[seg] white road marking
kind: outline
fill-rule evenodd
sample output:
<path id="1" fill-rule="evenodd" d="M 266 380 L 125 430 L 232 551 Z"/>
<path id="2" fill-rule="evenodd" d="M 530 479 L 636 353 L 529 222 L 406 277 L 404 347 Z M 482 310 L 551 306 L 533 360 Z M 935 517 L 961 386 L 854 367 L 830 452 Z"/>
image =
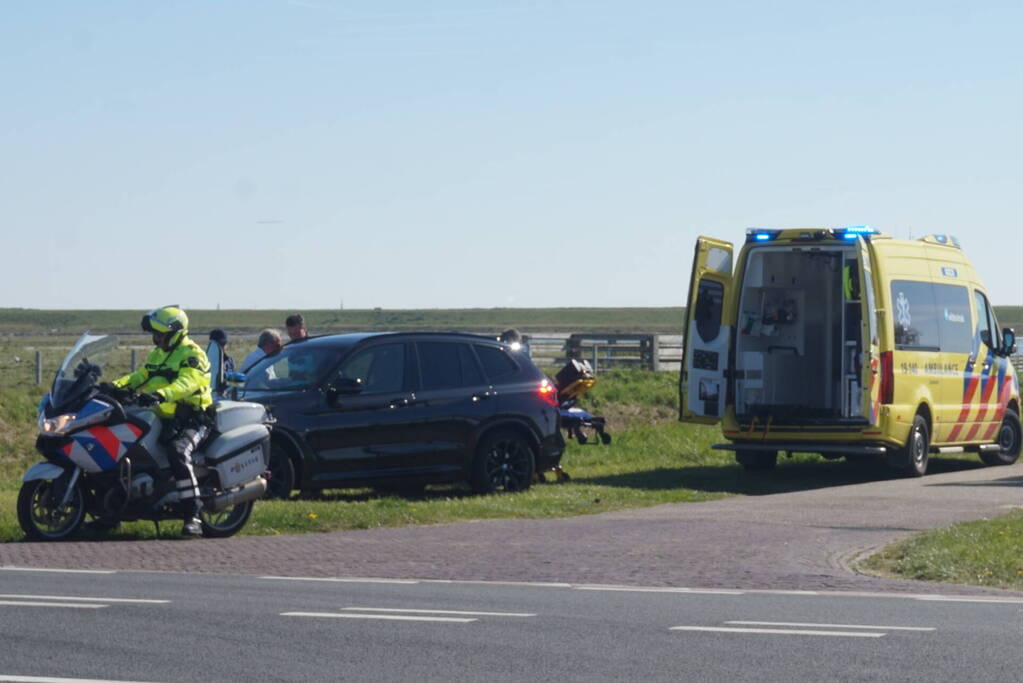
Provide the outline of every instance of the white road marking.
<path id="1" fill-rule="evenodd" d="M 0 570 L 5 571 L 43 572 L 58 573 L 71 573 L 94 574 L 116 574 L 117 570 L 102 570 L 80 569 L 66 569 L 40 568 L 9 566 L 1 566 Z"/>
<path id="2" fill-rule="evenodd" d="M 474 618 L 437 617 L 384 614 L 333 613 L 301 612 L 283 612 L 280 616 L 288 616 L 322 618 L 338 618 L 363 619 L 413 621 L 428 622 L 463 623 L 468 623 L 478 621 Z"/>
<path id="3" fill-rule="evenodd" d="M 924 595 L 922 596 L 914 596 L 916 600 L 924 601 L 947 602 L 961 602 L 982 603 L 1005 604 L 1023 604 L 1023 599 L 1015 598 L 987 597 L 951 596 L 933 595 L 935 596 Z"/>
<path id="4" fill-rule="evenodd" d="M 402 584 L 411 585 L 421 583 L 421 581 L 413 579 L 389 579 L 367 578 L 346 578 L 324 577 L 299 577 L 277 576 L 261 576 L 260 579 L 271 580 L 298 581 L 311 581 L 324 582 L 347 583 L 371 583 L 394 584 Z"/>
<path id="5" fill-rule="evenodd" d="M 668 629 L 674 631 L 690 631 L 711 632 L 753 634 L 792 635 L 822 636 L 833 637 L 848 637 L 879 638 L 884 637 L 886 633 L 862 632 L 854 632 L 810 630 L 776 629 L 766 629 L 726 627 L 678 626 Z"/>
<path id="6" fill-rule="evenodd" d="M 0 594 L 0 599 L 28 599 L 51 600 L 77 601 L 111 603 L 115 602 L 120 603 L 161 604 L 169 604 L 171 600 L 147 599 L 110 598 L 90 597 L 55 596 L 43 595 L 14 594 Z"/>
<path id="7" fill-rule="evenodd" d="M 750 626 L 775 626 L 798 627 L 823 628 L 836 628 L 859 629 L 879 630 L 928 631 L 935 631 L 936 629 L 932 627 L 881 626 L 877 625 L 828 624 L 814 623 L 786 622 L 748 621 L 737 621 L 725 621 L 726 624 Z"/>
<path id="8" fill-rule="evenodd" d="M 641 587 L 619 586 L 591 585 L 576 585 L 571 587 L 576 590 L 620 592 L 641 592 L 664 593 L 702 594 L 717 595 L 742 595 L 746 592 L 739 590 L 715 589 L 681 588 L 667 587 Z"/>
<path id="9" fill-rule="evenodd" d="M 443 610 L 417 609 L 393 608 L 363 607 L 348 606 L 342 609 L 349 611 L 376 612 L 392 612 L 422 614 L 440 614 L 472 616 L 535 617 L 536 613 L 514 613 L 471 611 Z"/>
<path id="10" fill-rule="evenodd" d="M 110 606 L 105 604 L 69 603 L 29 601 L 0 600 L 0 606 L 18 606 L 41 607 L 81 608 L 85 609 L 96 608 L 104 608 Z"/>
<path id="11" fill-rule="evenodd" d="M 20 676 L 10 675 L 0 675 L 0 681 L 6 682 L 27 683 L 142 683 L 140 682 L 126 681 L 107 679 L 92 679 L 72 678 L 50 677 Z"/>

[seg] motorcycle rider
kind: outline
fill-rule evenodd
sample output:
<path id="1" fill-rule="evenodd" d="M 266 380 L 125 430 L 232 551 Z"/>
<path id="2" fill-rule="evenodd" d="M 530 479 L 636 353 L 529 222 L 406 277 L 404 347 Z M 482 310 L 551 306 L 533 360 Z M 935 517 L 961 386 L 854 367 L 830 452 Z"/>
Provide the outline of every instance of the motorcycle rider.
<path id="1" fill-rule="evenodd" d="M 202 526 L 198 515 L 201 505 L 197 480 L 192 466 L 191 455 L 209 433 L 210 423 L 206 410 L 212 403 L 210 365 L 205 352 L 188 335 L 188 317 L 182 309 L 175 305 L 155 309 L 144 315 L 141 321 L 142 330 L 151 333 L 155 347 L 142 366 L 135 371 L 112 382 L 113 387 L 138 390 L 137 403 L 142 406 L 152 406 L 163 422 L 161 438 L 169 447 L 169 462 L 181 498 L 180 507 L 184 520 L 182 535 L 202 535 Z"/>

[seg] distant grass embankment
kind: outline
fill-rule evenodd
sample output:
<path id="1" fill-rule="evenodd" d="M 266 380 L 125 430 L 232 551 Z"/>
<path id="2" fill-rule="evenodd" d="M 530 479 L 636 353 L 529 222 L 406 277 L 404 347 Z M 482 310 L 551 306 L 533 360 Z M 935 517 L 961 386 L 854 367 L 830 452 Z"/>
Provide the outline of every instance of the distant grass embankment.
<path id="1" fill-rule="evenodd" d="M 301 310 L 311 334 L 374 330 L 451 330 L 494 333 L 513 326 L 523 332 L 551 330 L 579 332 L 597 331 L 610 332 L 640 332 L 676 334 L 681 330 L 683 309 L 679 307 L 657 308 L 521 308 L 393 310 L 389 309 Z M 76 335 L 86 330 L 113 333 L 137 333 L 142 310 L 55 310 L 0 308 L 0 334 L 27 335 Z M 198 332 L 220 327 L 235 333 L 253 333 L 267 327 L 283 329 L 285 318 L 296 310 L 213 310 L 187 309 L 192 329 Z"/>
<path id="2" fill-rule="evenodd" d="M 552 308 L 396 309 L 308 310 L 301 311 L 312 334 L 375 330 L 455 330 L 469 332 L 495 333 L 512 326 L 524 332 L 547 331 L 679 334 L 682 328 L 684 307 L 645 308 Z M 77 335 L 87 330 L 110 333 L 137 333 L 142 310 L 57 310 L 0 308 L 0 335 Z M 295 310 L 214 310 L 188 309 L 191 328 L 198 333 L 219 327 L 231 332 L 251 334 L 267 327 L 283 328 L 284 319 Z M 994 307 L 1002 326 L 1023 327 L 1023 306 Z"/>

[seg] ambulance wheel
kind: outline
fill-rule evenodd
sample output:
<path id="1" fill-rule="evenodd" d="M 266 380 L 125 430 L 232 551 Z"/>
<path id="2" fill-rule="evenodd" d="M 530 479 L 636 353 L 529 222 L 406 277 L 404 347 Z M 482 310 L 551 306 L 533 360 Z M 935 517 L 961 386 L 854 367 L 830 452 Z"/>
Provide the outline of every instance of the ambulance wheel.
<path id="1" fill-rule="evenodd" d="M 980 458 L 988 466 L 1009 465 L 1015 463 L 1020 456 L 1023 432 L 1019 417 L 1015 411 L 1007 408 L 998 435 L 999 451 L 980 451 Z"/>
<path id="2" fill-rule="evenodd" d="M 601 442 L 605 445 L 609 445 L 611 443 L 612 439 L 611 435 L 605 432 L 600 432 L 600 438 Z"/>
<path id="3" fill-rule="evenodd" d="M 769 470 L 775 468 L 777 461 L 777 451 L 764 451 L 736 450 L 735 455 L 736 460 L 745 470 Z"/>
<path id="4" fill-rule="evenodd" d="M 588 440 L 587 436 L 581 431 L 576 431 L 575 436 L 577 442 L 581 445 L 587 444 Z"/>
<path id="5" fill-rule="evenodd" d="M 926 419 L 918 413 L 914 419 L 906 444 L 901 448 L 893 452 L 889 457 L 889 464 L 896 470 L 909 477 L 922 477 L 926 472 L 929 460 L 929 431 Z"/>

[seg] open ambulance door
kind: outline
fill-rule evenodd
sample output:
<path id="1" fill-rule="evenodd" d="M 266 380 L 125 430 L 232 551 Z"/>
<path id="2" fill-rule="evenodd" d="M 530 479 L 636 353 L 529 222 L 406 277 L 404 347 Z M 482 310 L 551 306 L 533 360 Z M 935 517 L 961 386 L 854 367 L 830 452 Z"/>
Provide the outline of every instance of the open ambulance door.
<path id="1" fill-rule="evenodd" d="M 878 322 L 872 270 L 868 242 L 860 236 L 857 240 L 857 257 L 859 280 L 861 316 L 862 361 L 861 378 L 860 414 L 866 418 L 871 425 L 877 425 L 879 421 L 880 404 L 881 366 Z"/>
<path id="2" fill-rule="evenodd" d="M 726 386 L 732 329 L 729 313 L 733 283 L 732 263 L 733 247 L 730 243 L 700 236 L 696 245 L 685 317 L 682 364 L 679 384 L 681 421 L 714 424 L 719 423 L 724 413 L 727 390 Z"/>

